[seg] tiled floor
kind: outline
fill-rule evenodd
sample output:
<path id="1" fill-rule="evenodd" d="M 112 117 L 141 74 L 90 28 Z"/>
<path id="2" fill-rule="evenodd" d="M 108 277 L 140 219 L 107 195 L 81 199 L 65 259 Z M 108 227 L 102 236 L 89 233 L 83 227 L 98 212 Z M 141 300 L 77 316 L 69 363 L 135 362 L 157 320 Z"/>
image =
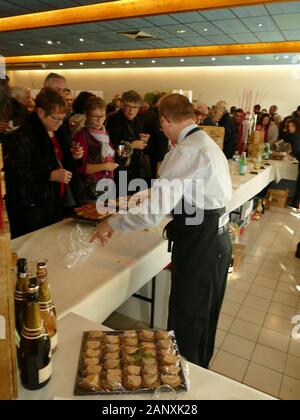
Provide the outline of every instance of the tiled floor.
<path id="1" fill-rule="evenodd" d="M 300 261 L 294 257 L 296 246 L 300 239 L 300 216 L 289 209 L 274 208 L 265 213 L 260 221 L 253 222 L 242 237 L 240 242 L 246 245 L 246 254 L 239 271 L 233 275 L 229 280 L 218 328 L 215 353 L 211 365 L 212 370 L 279 398 L 300 400 L 300 338 L 297 340 L 292 337 L 293 324 L 291 319 L 298 314 L 300 324 Z M 116 329 L 129 328 L 144 328 L 148 325 L 115 313 L 107 320 L 106 325 Z"/>
<path id="2" fill-rule="evenodd" d="M 297 244 L 300 240 L 300 216 L 289 209 L 274 208 L 264 214 L 260 221 L 254 222 L 250 225 L 242 237 L 241 242 L 246 245 L 246 255 L 238 273 L 234 274 L 229 280 L 219 325 L 215 356 L 210 369 L 236 380 L 282 399 L 295 399 L 300 400 L 300 340 L 292 339 L 292 332 L 293 328 L 292 319 L 295 315 L 300 315 L 300 261 L 294 257 Z"/>

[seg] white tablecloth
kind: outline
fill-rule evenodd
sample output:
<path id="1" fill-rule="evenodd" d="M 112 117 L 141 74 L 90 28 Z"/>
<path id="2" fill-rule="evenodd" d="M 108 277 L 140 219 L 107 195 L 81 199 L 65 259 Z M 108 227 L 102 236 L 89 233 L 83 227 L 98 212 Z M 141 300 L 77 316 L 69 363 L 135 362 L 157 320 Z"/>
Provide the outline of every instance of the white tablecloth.
<path id="1" fill-rule="evenodd" d="M 147 231 L 133 232 L 119 232 L 115 234 L 109 244 L 104 248 L 97 246 L 96 250 L 85 263 L 81 262 L 70 269 L 65 266 L 65 255 L 71 250 L 70 241 L 70 234 L 76 225 L 71 219 L 59 223 L 19 238 L 12 241 L 12 249 L 16 251 L 19 257 L 31 255 L 35 260 L 46 258 L 49 260 L 49 279 L 59 319 L 70 312 L 74 312 L 97 322 L 102 322 L 125 301 L 165 267 L 170 261 L 170 255 L 167 251 L 166 241 L 162 237 L 162 227 L 152 229 Z M 84 228 L 92 232 L 94 228 L 85 225 Z"/>
<path id="2" fill-rule="evenodd" d="M 30 400 L 53 399 L 54 397 L 66 399 L 75 399 L 73 393 L 83 330 L 84 331 L 99 329 L 104 329 L 99 325 L 87 320 L 71 313 L 59 321 L 59 340 L 58 349 L 53 358 L 53 372 L 52 377 L 47 386 L 37 391 L 29 391 L 20 386 L 19 400 Z M 274 400 L 274 398 L 224 377 L 211 371 L 208 371 L 190 363 L 188 363 L 190 375 L 191 390 L 187 393 L 179 394 L 178 399 L 185 399 L 189 400 L 198 399 L 207 400 L 205 399 L 225 399 Z M 76 397 L 79 399 L 98 399 L 106 400 L 121 399 L 125 400 L 132 399 L 152 399 L 152 395 L 148 396 L 142 395 L 126 396 L 116 397 L 112 396 L 82 397 Z"/>
<path id="3" fill-rule="evenodd" d="M 288 160 L 278 161 L 273 160 L 269 161 L 270 166 L 266 166 L 266 169 L 258 171 L 259 175 L 251 174 L 250 172 L 254 164 L 249 162 L 248 173 L 244 176 L 232 175 L 233 195 L 231 202 L 227 207 L 227 211 L 230 212 L 236 209 L 242 205 L 247 201 L 256 195 L 266 187 L 273 181 L 277 183 L 282 179 L 293 180 L 297 180 L 298 170 L 298 165 L 287 159 Z M 232 162 L 229 166 L 233 169 Z"/>

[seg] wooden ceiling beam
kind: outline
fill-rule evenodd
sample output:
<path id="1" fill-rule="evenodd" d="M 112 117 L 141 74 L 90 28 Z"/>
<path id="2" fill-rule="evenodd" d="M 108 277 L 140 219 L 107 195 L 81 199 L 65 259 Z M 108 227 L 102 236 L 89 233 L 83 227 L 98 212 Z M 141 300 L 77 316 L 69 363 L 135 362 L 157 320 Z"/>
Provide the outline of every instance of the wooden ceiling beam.
<path id="1" fill-rule="evenodd" d="M 110 2 L 48 11 L 8 17 L 0 18 L 0 32 L 4 32 L 29 29 L 40 28 L 105 21 L 120 19 L 176 13 L 211 10 L 224 8 L 259 5 L 280 2 L 283 0 L 120 0 Z"/>
<path id="2" fill-rule="evenodd" d="M 99 52 L 86 52 L 62 54 L 38 55 L 9 57 L 5 57 L 6 64 L 31 63 L 36 63 L 82 61 L 103 60 L 132 59 L 159 58 L 180 57 L 224 56 L 237 55 L 271 54 L 290 53 L 300 53 L 300 41 L 294 41 L 292 42 L 260 43 L 254 44 L 242 44 L 232 45 L 187 47 L 158 49 L 134 50 L 121 51 Z"/>

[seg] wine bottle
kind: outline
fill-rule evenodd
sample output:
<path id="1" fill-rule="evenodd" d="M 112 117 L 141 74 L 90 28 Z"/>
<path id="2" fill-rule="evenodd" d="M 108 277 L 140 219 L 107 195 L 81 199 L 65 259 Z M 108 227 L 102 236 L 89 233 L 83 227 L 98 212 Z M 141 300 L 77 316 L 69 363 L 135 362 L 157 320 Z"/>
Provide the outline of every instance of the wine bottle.
<path id="1" fill-rule="evenodd" d="M 51 350 L 53 354 L 56 351 L 58 342 L 57 327 L 56 310 L 52 300 L 50 288 L 48 281 L 47 261 L 41 261 L 37 263 L 37 276 L 39 283 L 39 302 L 42 319 L 44 320 L 44 324 L 49 334 L 50 339 L 51 343 Z"/>
<path id="2" fill-rule="evenodd" d="M 23 258 L 19 258 L 17 262 L 17 268 L 18 270 L 17 275 L 17 279 L 14 298 L 15 304 L 15 310 L 16 330 L 20 338 L 22 330 L 26 310 L 26 300 L 27 290 L 29 283 L 29 277 L 27 271 L 27 260 Z"/>
<path id="3" fill-rule="evenodd" d="M 19 358 L 21 374 L 21 380 L 24 387 L 31 390 L 40 389 L 48 383 L 52 374 L 51 351 L 50 339 L 41 317 L 39 305 L 39 287 L 37 284 L 37 279 L 35 278 L 30 280 L 27 293 L 27 298 L 26 313 L 22 331 L 19 354 Z"/>

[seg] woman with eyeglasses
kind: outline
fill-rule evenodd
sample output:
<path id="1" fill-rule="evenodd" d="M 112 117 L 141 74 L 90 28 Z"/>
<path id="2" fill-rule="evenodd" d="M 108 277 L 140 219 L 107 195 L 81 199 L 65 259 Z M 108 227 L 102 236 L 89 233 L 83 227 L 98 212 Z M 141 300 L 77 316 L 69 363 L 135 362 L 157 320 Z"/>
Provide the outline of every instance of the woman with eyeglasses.
<path id="1" fill-rule="evenodd" d="M 74 143 L 80 145 L 84 152 L 83 156 L 81 160 L 81 164 L 78 168 L 84 182 L 84 187 L 80 188 L 81 192 L 80 200 L 82 204 L 96 200 L 101 195 L 101 191 L 97 191 L 97 183 L 102 179 L 113 179 L 114 173 L 118 166 L 118 164 L 114 162 L 115 152 L 110 143 L 109 137 L 104 126 L 106 115 L 106 103 L 100 97 L 92 96 L 87 101 L 85 105 L 85 114 L 86 118 L 85 125 L 74 137 Z"/>
<path id="2" fill-rule="evenodd" d="M 17 130 L 12 134 L 10 139 L 7 143 L 7 147 L 5 159 L 5 165 L 7 189 L 7 204 L 11 227 L 12 236 L 17 237 L 60 221 L 63 216 L 63 204 L 68 185 L 72 178 L 73 160 L 71 151 L 57 131 L 63 122 L 67 111 L 67 106 L 63 97 L 55 90 L 51 88 L 43 88 L 36 98 L 36 109 Z"/>
<path id="3" fill-rule="evenodd" d="M 121 179 L 123 175 L 127 175 L 127 184 L 134 179 L 140 178 L 144 180 L 150 181 L 151 175 L 151 167 L 150 163 L 148 142 L 150 135 L 146 134 L 142 120 L 138 114 L 143 101 L 140 95 L 136 92 L 132 90 L 127 92 L 124 92 L 121 98 L 121 109 L 113 115 L 108 118 L 106 123 L 106 127 L 115 150 L 118 150 L 119 146 L 125 145 L 130 147 L 133 153 L 125 166 L 120 165 L 120 170 L 115 178 L 116 184 L 121 183 Z"/>

